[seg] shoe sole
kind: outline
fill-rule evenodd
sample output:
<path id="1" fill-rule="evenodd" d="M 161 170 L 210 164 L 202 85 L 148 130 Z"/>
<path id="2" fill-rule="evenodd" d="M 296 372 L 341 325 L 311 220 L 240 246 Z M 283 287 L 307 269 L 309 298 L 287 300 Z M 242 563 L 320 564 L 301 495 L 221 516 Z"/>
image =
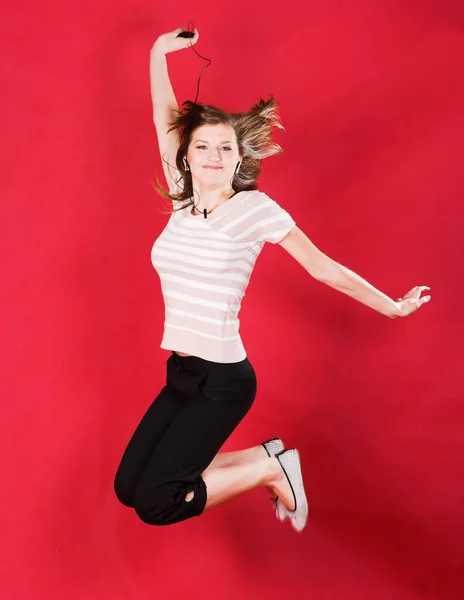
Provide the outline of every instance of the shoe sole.
<path id="1" fill-rule="evenodd" d="M 261 444 L 265 449 L 269 457 L 275 456 L 277 454 L 284 451 L 285 447 L 282 441 L 278 438 L 273 438 Z M 277 519 L 282 522 L 286 520 L 289 516 L 286 508 L 281 502 L 277 496 L 271 497 L 276 514 Z"/>
<path id="2" fill-rule="evenodd" d="M 280 502 L 285 509 L 287 515 L 291 520 L 292 526 L 296 531 L 301 532 L 306 526 L 308 518 L 308 512 L 309 510 L 304 485 L 301 466 L 301 457 L 299 451 L 295 448 L 283 451 L 276 456 L 286 476 L 293 494 L 295 505 L 295 510 L 291 512 L 280 499 Z M 296 457 L 296 465 L 286 465 L 289 472 L 292 467 L 294 469 L 291 474 L 293 479 L 293 485 L 290 477 L 281 461 L 280 456 L 286 452 L 293 452 Z M 304 514 L 304 523 L 297 525 L 296 521 L 297 517 L 300 517 Z"/>
<path id="3" fill-rule="evenodd" d="M 284 445 L 282 441 L 278 438 L 274 438 L 266 441 L 261 444 L 265 449 L 269 457 L 273 456 L 284 450 Z"/>

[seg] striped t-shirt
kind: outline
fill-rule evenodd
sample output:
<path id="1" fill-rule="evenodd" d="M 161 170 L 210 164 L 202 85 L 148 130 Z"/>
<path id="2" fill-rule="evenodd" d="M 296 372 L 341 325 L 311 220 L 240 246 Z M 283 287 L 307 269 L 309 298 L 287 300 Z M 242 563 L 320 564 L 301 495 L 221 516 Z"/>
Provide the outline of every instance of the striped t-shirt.
<path id="1" fill-rule="evenodd" d="M 152 263 L 160 278 L 165 307 L 164 332 L 160 347 L 164 349 L 179 351 L 219 363 L 229 363 L 241 361 L 247 356 L 239 332 L 239 311 L 253 268 L 265 242 L 278 243 L 293 227 L 296 223 L 288 213 L 264 193 L 257 191 L 241 191 L 214 209 L 205 219 L 202 213 L 191 214 L 191 206 L 172 214 L 165 228 L 155 242 L 151 254 Z"/>

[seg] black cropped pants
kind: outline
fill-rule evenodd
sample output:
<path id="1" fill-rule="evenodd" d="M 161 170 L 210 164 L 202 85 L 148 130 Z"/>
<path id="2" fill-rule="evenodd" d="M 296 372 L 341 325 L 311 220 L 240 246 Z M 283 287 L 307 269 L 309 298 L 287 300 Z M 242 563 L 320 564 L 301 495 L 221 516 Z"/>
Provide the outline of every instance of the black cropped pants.
<path id="1" fill-rule="evenodd" d="M 173 352 L 167 361 L 166 384 L 148 409 L 134 433 L 124 453 L 115 477 L 114 486 L 116 495 L 121 503 L 134 509 L 142 521 L 154 525 L 168 525 L 202 514 L 206 503 L 207 489 L 200 474 L 206 469 L 227 439 L 251 407 L 256 395 L 257 385 L 255 372 L 248 358 L 236 363 L 217 363 L 194 356 L 183 357 Z M 191 490 L 195 493 L 191 501 L 184 500 Z"/>

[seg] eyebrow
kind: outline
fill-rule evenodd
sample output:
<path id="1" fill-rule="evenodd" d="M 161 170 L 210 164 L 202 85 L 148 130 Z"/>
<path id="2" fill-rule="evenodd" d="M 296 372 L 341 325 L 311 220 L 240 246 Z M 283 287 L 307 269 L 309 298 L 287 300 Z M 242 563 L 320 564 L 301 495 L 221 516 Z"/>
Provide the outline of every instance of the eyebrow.
<path id="1" fill-rule="evenodd" d="M 195 142 L 193 143 L 200 142 L 209 143 L 208 141 L 204 140 L 195 140 Z M 220 142 L 221 144 L 226 143 L 231 143 L 231 144 L 234 142 L 230 141 L 224 141 Z"/>

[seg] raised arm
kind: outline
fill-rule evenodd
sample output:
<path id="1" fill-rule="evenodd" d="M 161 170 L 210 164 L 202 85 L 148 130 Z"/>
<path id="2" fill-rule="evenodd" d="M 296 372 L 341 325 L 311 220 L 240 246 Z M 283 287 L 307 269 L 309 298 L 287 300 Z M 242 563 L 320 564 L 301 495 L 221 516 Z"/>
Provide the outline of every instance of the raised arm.
<path id="1" fill-rule="evenodd" d="M 177 131 L 173 131 L 168 134 L 169 123 L 179 108 L 170 80 L 167 65 L 166 54 L 175 51 L 186 48 L 196 43 L 199 37 L 199 32 L 195 28 L 195 36 L 191 38 L 178 38 L 177 36 L 183 29 L 179 28 L 171 32 L 161 35 L 154 44 L 150 53 L 150 85 L 153 110 L 153 119 L 156 129 L 160 154 L 162 159 L 162 164 L 167 183 L 170 185 L 176 177 L 175 159 L 179 144 Z M 172 166 L 170 171 L 165 160 Z"/>
<path id="2" fill-rule="evenodd" d="M 430 295 L 421 297 L 422 291 L 431 289 L 427 286 L 414 286 L 403 298 L 399 298 L 396 302 L 370 284 L 355 273 L 332 259 L 319 250 L 299 228 L 296 226 L 278 243 L 306 269 L 308 273 L 318 280 L 366 305 L 389 318 L 404 317 L 414 312 L 424 303 L 430 301 Z"/>

